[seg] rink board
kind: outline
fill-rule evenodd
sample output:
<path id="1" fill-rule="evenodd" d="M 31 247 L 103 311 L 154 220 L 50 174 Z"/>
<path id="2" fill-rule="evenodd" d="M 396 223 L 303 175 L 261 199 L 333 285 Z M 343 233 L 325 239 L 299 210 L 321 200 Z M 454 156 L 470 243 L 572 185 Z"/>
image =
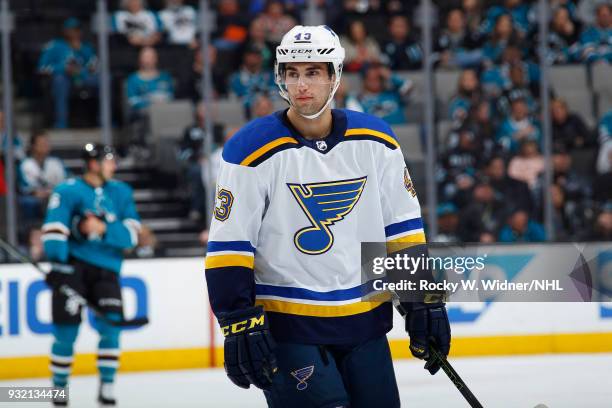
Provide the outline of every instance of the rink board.
<path id="1" fill-rule="evenodd" d="M 129 317 L 148 315 L 151 323 L 143 328 L 124 330 L 121 339 L 121 371 L 135 371 L 208 367 L 222 365 L 222 337 L 210 313 L 204 276 L 204 263 L 202 258 L 132 260 L 125 263 L 122 276 L 125 315 Z M 452 356 L 510 355 L 516 354 L 612 352 L 612 303 L 481 303 L 449 304 L 448 309 L 453 331 Z M 49 376 L 47 353 L 52 341 L 50 293 L 38 272 L 28 265 L 2 265 L 0 269 L 0 379 Z M 90 374 L 95 372 L 95 353 L 98 341 L 91 314 L 85 314 L 76 346 L 77 355 L 73 369 L 74 374 Z M 408 342 L 400 316 L 395 316 L 395 327 L 389 334 L 393 358 L 409 358 Z M 598 275 L 603 282 L 612 282 L 612 254 L 605 254 Z"/>

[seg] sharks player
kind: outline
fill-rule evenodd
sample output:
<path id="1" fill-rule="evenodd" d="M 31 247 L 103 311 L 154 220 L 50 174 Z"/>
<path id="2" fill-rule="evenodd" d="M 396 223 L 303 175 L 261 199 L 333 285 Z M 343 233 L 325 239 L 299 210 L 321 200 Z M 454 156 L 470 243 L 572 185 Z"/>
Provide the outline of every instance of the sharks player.
<path id="1" fill-rule="evenodd" d="M 206 275 L 210 300 L 225 337 L 224 352 L 226 373 L 237 386 L 247 388 L 252 384 L 262 389 L 270 407 L 399 407 L 400 401 L 386 334 L 392 328 L 392 304 L 361 301 L 360 244 L 364 242 L 425 242 L 419 204 L 398 143 L 389 126 L 379 119 L 362 113 L 331 109 L 330 104 L 340 82 L 344 53 L 336 34 L 326 26 L 296 26 L 286 34 L 276 52 L 275 77 L 281 96 L 289 102 L 289 109 L 250 122 L 225 144 L 217 186 L 216 201 L 206 261 Z M 450 329 L 444 304 L 411 303 L 405 325 L 410 335 L 410 349 L 417 358 L 429 359 L 428 339 L 433 339 L 445 355 L 450 349 Z M 439 368 L 431 359 L 425 366 L 433 375 Z"/>
<path id="2" fill-rule="evenodd" d="M 43 230 L 44 250 L 53 267 L 46 280 L 52 290 L 52 308 L 54 341 L 51 352 L 51 369 L 54 387 L 66 387 L 73 360 L 75 343 L 81 319 L 81 306 L 57 290 L 64 283 L 98 306 L 109 319 L 119 320 L 122 316 L 122 300 L 119 282 L 119 277 L 124 251 L 136 246 L 140 223 L 133 199 L 131 188 L 123 182 L 112 180 L 116 167 L 114 150 L 109 146 L 87 144 L 83 151 L 86 169 L 82 178 L 73 178 L 57 186 L 50 198 Z M 98 348 L 97 364 L 100 376 L 99 402 L 103 405 L 114 405 L 113 384 L 118 365 L 119 349 L 119 329 L 99 319 L 96 326 L 100 336 Z M 56 401 L 54 405 L 67 405 L 62 401 Z"/>

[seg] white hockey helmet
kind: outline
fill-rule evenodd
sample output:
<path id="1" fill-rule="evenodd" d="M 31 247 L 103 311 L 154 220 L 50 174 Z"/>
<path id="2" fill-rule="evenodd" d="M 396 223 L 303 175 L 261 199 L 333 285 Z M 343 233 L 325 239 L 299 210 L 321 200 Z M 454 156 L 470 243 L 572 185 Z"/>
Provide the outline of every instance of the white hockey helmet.
<path id="1" fill-rule="evenodd" d="M 303 26 L 299 25 L 294 27 L 284 35 L 280 44 L 276 49 L 275 74 L 275 81 L 280 90 L 279 93 L 291 106 L 291 102 L 283 79 L 284 75 L 284 64 L 291 62 L 325 62 L 330 63 L 333 67 L 335 78 L 332 90 L 326 103 L 319 112 L 313 115 L 301 115 L 308 119 L 315 119 L 325 110 L 332 100 L 340 84 L 345 50 L 341 45 L 338 36 L 332 29 L 325 25 L 313 26 Z"/>

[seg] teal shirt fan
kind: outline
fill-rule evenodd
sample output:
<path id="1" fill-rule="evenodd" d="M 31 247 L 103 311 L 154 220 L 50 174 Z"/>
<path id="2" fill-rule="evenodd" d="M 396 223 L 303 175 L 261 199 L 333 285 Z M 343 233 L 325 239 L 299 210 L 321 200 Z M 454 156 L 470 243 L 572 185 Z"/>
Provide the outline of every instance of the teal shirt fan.
<path id="1" fill-rule="evenodd" d="M 94 188 L 80 178 L 73 178 L 57 186 L 50 198 L 43 228 L 43 240 L 45 252 L 51 262 L 65 263 L 70 256 L 99 267 L 119 273 L 123 258 L 123 251 L 137 245 L 137 233 L 140 221 L 132 196 L 132 189 L 125 183 L 114 180 L 107 181 L 102 187 Z M 82 237 L 78 230 L 78 223 L 87 214 L 94 214 L 108 225 L 104 237 Z"/>

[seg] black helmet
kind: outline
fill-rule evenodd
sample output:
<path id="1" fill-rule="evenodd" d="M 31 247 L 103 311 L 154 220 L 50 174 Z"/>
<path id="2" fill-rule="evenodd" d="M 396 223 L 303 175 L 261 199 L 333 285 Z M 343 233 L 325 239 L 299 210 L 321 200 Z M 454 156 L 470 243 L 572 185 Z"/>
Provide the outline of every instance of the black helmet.
<path id="1" fill-rule="evenodd" d="M 115 155 L 115 151 L 113 147 L 109 145 L 87 143 L 82 150 L 82 157 L 85 161 L 92 159 L 98 160 L 107 159 L 112 159 Z"/>

